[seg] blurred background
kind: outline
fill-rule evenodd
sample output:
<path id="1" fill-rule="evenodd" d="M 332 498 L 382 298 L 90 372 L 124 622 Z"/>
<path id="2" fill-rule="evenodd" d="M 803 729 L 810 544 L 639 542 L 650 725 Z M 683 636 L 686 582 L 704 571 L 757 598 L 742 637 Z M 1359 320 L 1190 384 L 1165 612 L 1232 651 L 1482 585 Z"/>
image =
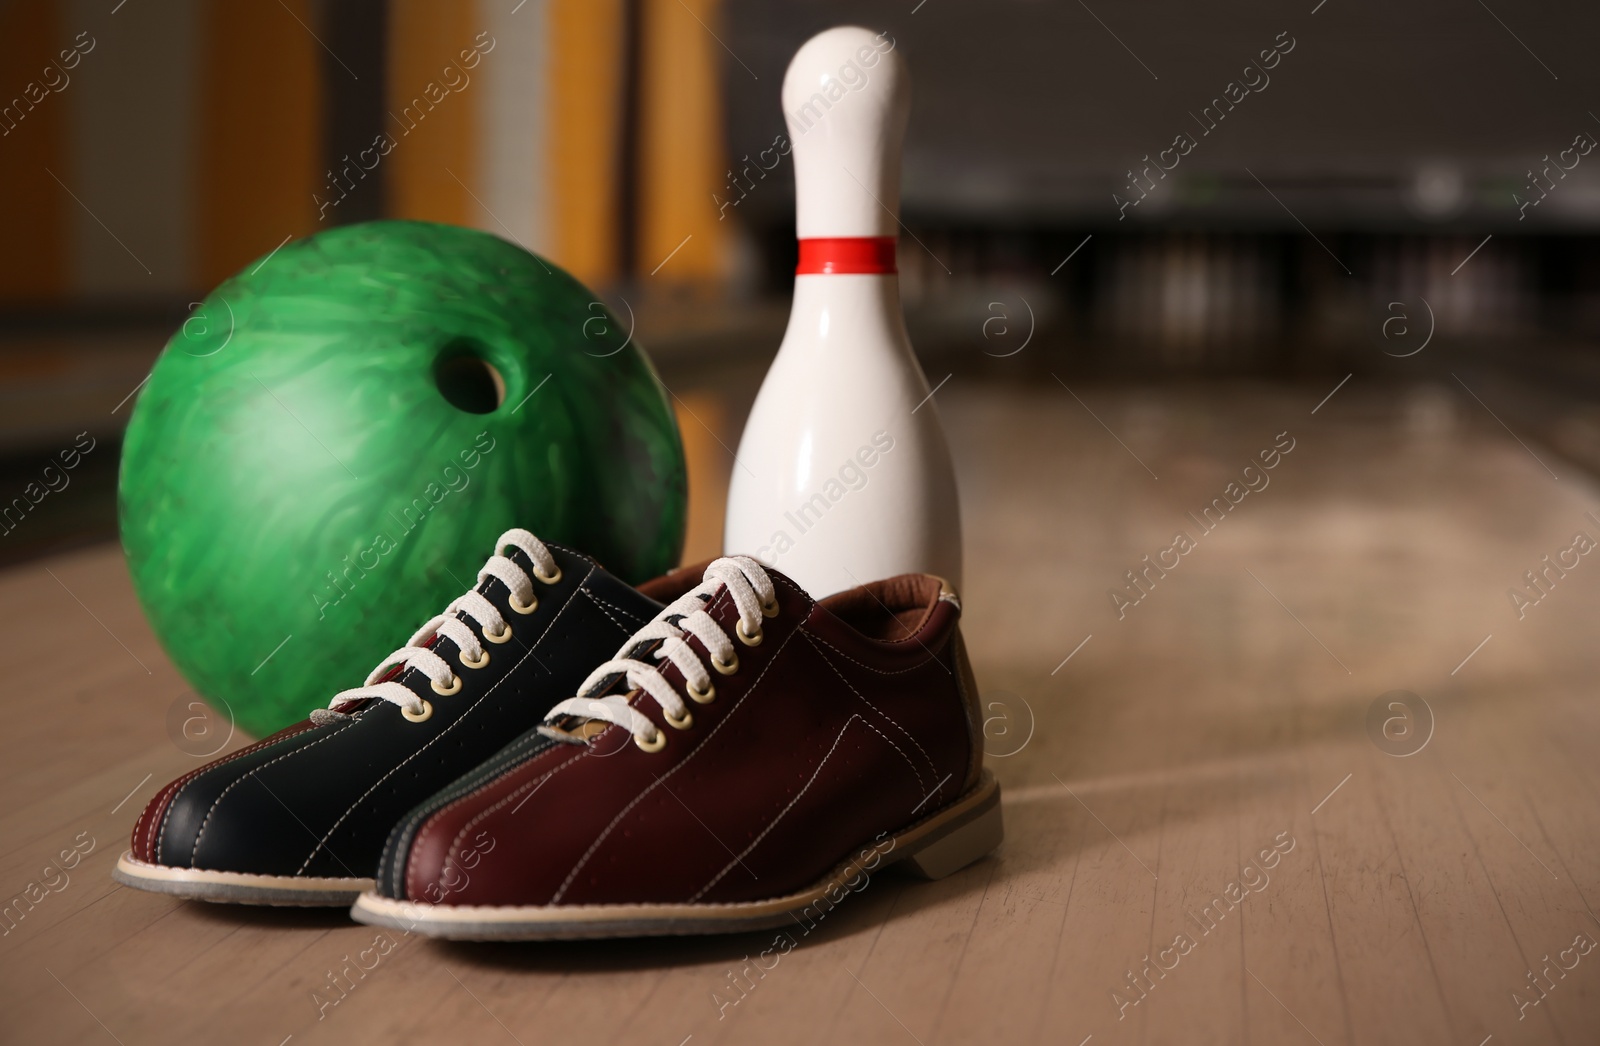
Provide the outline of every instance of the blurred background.
<path id="1" fill-rule="evenodd" d="M 0 495 L 10 498 L 70 436 L 86 430 L 114 452 L 93 454 L 72 481 L 87 490 L 38 507 L 54 521 L 5 535 L 3 560 L 113 534 L 115 445 L 133 393 L 163 344 L 209 287 L 288 240 L 334 225 L 386 216 L 469 224 L 508 237 L 560 263 L 627 314 L 682 400 L 698 495 L 690 551 L 715 547 L 727 453 L 785 320 L 794 256 L 791 178 L 777 93 L 789 54 L 815 30 L 849 20 L 887 29 L 914 69 L 915 97 L 906 159 L 901 269 L 912 336 L 929 372 L 1152 382 L 1264 379 L 1312 382 L 1360 373 L 1418 382 L 1493 372 L 1498 416 L 1570 459 L 1600 465 L 1593 340 L 1600 328 L 1600 158 L 1585 159 L 1600 133 L 1590 48 L 1600 12 L 1580 5 L 1373 4 L 1141 3 L 729 0 L 167 0 L 0 0 Z"/>

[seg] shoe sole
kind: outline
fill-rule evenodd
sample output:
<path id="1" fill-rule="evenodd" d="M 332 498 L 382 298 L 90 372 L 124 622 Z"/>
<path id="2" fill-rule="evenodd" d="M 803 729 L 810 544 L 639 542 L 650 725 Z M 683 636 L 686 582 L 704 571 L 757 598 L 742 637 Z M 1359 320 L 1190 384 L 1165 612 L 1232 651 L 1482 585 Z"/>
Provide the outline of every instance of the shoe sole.
<path id="1" fill-rule="evenodd" d="M 999 783 L 985 769 L 978 784 L 964 796 L 886 841 L 865 848 L 814 886 L 780 897 L 761 901 L 713 904 L 494 906 L 439 905 L 383 897 L 371 892 L 362 895 L 350 911 L 355 921 L 435 937 L 463 940 L 548 940 L 734 933 L 790 925 L 815 905 L 814 919 L 832 909 L 848 893 L 866 889 L 853 881 L 896 863 L 927 879 L 941 879 L 990 854 L 1004 839 Z"/>
<path id="2" fill-rule="evenodd" d="M 192 900 L 254 905 L 301 907 L 338 907 L 348 905 L 375 886 L 372 878 L 317 878 L 267 875 L 165 866 L 146 863 L 133 858 L 130 851 L 125 851 L 111 873 L 114 880 L 129 887 Z"/>

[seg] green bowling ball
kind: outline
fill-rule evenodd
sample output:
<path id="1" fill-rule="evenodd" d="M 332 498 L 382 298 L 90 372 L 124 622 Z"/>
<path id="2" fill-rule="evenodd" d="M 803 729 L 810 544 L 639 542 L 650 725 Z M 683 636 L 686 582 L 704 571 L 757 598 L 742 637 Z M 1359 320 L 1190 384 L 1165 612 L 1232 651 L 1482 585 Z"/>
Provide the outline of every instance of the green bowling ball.
<path id="1" fill-rule="evenodd" d="M 223 283 L 204 300 L 167 344 L 137 400 L 123 444 L 119 485 L 120 530 L 135 589 L 164 648 L 198 693 L 258 737 L 299 720 L 339 690 L 360 685 L 374 665 L 471 584 L 499 534 L 514 525 L 588 553 L 622 578 L 637 582 L 672 568 L 681 554 L 686 512 L 685 462 L 673 411 L 647 357 L 592 292 L 559 268 L 495 236 L 469 229 L 422 222 L 382 221 L 337 228 L 283 246 Z"/>

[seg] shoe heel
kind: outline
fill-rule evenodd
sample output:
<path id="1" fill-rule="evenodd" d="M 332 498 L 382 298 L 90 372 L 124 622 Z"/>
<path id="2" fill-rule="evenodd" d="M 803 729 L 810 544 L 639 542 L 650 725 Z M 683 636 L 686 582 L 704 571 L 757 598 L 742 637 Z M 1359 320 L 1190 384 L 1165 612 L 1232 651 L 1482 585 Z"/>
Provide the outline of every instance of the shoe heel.
<path id="1" fill-rule="evenodd" d="M 998 801 L 974 818 L 951 830 L 904 860 L 904 866 L 914 874 L 930 880 L 941 879 L 988 855 L 1002 843 L 1004 833 L 1001 807 Z"/>

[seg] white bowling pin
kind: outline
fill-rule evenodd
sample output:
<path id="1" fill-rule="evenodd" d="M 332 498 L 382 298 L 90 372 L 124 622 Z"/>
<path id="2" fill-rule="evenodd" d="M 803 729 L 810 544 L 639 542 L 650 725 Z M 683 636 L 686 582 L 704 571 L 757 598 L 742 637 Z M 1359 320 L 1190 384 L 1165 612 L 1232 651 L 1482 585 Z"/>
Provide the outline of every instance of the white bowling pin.
<path id="1" fill-rule="evenodd" d="M 863 583 L 907 572 L 932 573 L 960 586 L 961 560 L 959 509 L 951 459 L 927 380 L 912 352 L 901 313 L 895 259 L 901 151 L 909 110 L 909 72 L 891 37 L 855 26 L 825 30 L 801 46 L 788 67 L 782 94 L 794 161 L 799 258 L 790 322 L 748 420 L 733 468 L 724 541 L 727 552 L 753 555 L 785 572 L 818 598 Z"/>

